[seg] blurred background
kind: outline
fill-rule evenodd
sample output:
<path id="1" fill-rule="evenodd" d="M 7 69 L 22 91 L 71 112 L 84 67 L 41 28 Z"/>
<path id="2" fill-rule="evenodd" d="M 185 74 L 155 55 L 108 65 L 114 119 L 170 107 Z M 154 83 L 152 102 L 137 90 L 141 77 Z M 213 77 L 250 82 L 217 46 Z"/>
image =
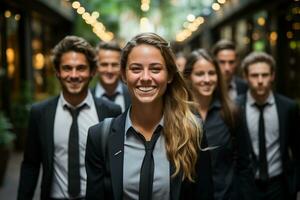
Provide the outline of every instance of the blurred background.
<path id="1" fill-rule="evenodd" d="M 155 32 L 169 40 L 175 52 L 180 51 L 187 53 L 199 47 L 210 49 L 215 42 L 222 38 L 230 39 L 235 42 L 241 59 L 251 51 L 264 51 L 273 55 L 277 63 L 277 75 L 275 89 L 280 92 L 300 102 L 300 0 L 148 0 L 83 0 L 79 1 L 63 0 L 0 0 L 0 141 L 0 199 L 15 199 L 18 183 L 19 169 L 25 142 L 28 113 L 31 104 L 59 93 L 60 89 L 51 62 L 51 51 L 55 44 L 64 37 L 71 34 L 81 36 L 88 40 L 94 46 L 101 40 L 105 41 L 116 40 L 123 45 L 135 35 L 141 32 Z"/>

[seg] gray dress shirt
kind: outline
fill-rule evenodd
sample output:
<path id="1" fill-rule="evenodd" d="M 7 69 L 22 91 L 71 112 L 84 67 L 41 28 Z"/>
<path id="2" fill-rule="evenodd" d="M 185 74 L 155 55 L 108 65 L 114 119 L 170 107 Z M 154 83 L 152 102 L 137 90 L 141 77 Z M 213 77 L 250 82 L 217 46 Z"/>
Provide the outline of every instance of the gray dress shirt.
<path id="1" fill-rule="evenodd" d="M 55 118 L 54 125 L 54 168 L 52 188 L 51 193 L 52 198 L 69 198 L 68 189 L 68 150 L 69 132 L 72 122 L 72 117 L 67 109 L 64 108 L 65 105 L 72 107 L 64 98 L 62 94 L 61 94 L 58 101 Z M 86 185 L 86 179 L 87 177 L 85 167 L 85 153 L 87 136 L 88 128 L 93 125 L 97 124 L 99 121 L 93 97 L 89 90 L 87 97 L 77 106 L 79 107 L 85 103 L 88 105 L 79 113 L 78 119 L 79 139 L 80 165 L 81 187 L 81 196 L 85 197 Z"/>
<path id="2" fill-rule="evenodd" d="M 267 157 L 268 165 L 268 171 L 269 177 L 273 177 L 282 173 L 282 167 L 280 151 L 279 130 L 279 126 L 278 115 L 277 111 L 274 97 L 273 93 L 271 93 L 265 102 L 269 104 L 265 107 L 264 112 L 265 132 Z M 251 94 L 248 90 L 247 95 L 246 112 L 247 124 L 252 144 L 253 150 L 258 159 L 259 155 L 259 138 L 258 134 L 259 124 L 259 111 L 255 105 L 255 101 Z M 258 170 L 255 175 L 258 179 Z"/>
<path id="3" fill-rule="evenodd" d="M 230 81 L 228 92 L 230 99 L 234 101 L 237 97 L 238 96 L 237 87 L 236 83 L 235 82 L 233 77 L 231 81 L 231 83 Z"/>
<path id="4" fill-rule="evenodd" d="M 131 126 L 133 128 L 129 113 L 131 109 L 129 109 L 126 119 L 125 130 L 124 158 L 123 177 L 123 200 L 138 200 L 139 196 L 139 187 L 140 173 L 141 167 L 145 153 L 145 148 L 142 139 L 128 130 Z M 170 200 L 170 164 L 166 154 L 164 134 L 160 134 L 160 135 L 155 145 L 153 153 L 154 163 L 153 193 L 152 199 L 166 200 Z M 163 126 L 163 118 L 158 125 Z"/>
<path id="5" fill-rule="evenodd" d="M 116 89 L 115 92 L 118 92 L 118 94 L 115 99 L 114 102 L 115 103 L 121 107 L 123 113 L 125 110 L 125 100 L 122 88 L 122 84 L 121 81 L 119 81 Z M 103 87 L 100 83 L 97 83 L 95 90 L 95 97 L 100 98 L 104 98 L 108 99 L 104 96 L 102 96 L 106 93 L 104 88 Z"/>

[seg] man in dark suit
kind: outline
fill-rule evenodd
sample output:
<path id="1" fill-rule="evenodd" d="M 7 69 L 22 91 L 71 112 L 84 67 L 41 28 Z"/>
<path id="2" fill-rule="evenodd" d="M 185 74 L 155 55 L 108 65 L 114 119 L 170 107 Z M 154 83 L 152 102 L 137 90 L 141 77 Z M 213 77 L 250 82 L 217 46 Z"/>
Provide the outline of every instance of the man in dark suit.
<path id="1" fill-rule="evenodd" d="M 96 48 L 97 58 L 98 62 L 97 65 L 98 78 L 99 80 L 96 86 L 92 91 L 93 95 L 98 98 L 105 98 L 121 106 L 123 112 L 129 107 L 130 103 L 130 98 L 129 93 L 127 87 L 120 79 L 121 68 L 120 67 L 120 61 L 121 49 L 116 42 L 100 42 Z"/>
<path id="2" fill-rule="evenodd" d="M 248 87 L 245 81 L 239 77 L 235 75 L 236 69 L 238 65 L 238 56 L 236 50 L 236 48 L 233 42 L 226 40 L 221 40 L 217 42 L 213 48 L 212 52 L 216 59 L 220 67 L 225 80 L 227 82 L 229 95 L 232 100 L 235 100 L 237 96 L 246 93 Z"/>
<path id="3" fill-rule="evenodd" d="M 89 127 L 96 124 L 105 118 L 116 116 L 121 113 L 120 107 L 105 100 L 95 100 L 89 90 L 88 85 L 94 74 L 96 65 L 94 51 L 91 45 L 82 38 L 74 36 L 67 36 L 54 47 L 53 54 L 53 62 L 55 67 L 56 75 L 60 83 L 62 90 L 61 94 L 58 96 L 33 105 L 31 109 L 29 121 L 28 136 L 21 169 L 18 193 L 18 200 L 32 199 L 36 187 L 41 164 L 43 171 L 41 189 L 41 200 L 64 199 L 84 199 L 86 187 L 86 174 L 84 161 L 87 133 Z"/>
<path id="4" fill-rule="evenodd" d="M 259 53 L 254 52 L 248 55 L 243 61 L 242 66 L 244 70 L 245 76 L 249 86 L 249 90 L 245 95 L 239 96 L 237 100 L 243 109 L 243 124 L 244 130 L 247 134 L 251 149 L 251 154 L 257 189 L 260 199 L 265 200 L 274 200 L 295 199 L 296 192 L 300 190 L 299 179 L 299 130 L 298 126 L 299 120 L 299 110 L 296 102 L 272 91 L 272 84 L 275 78 L 275 64 L 274 60 L 270 55 L 261 52 Z"/>

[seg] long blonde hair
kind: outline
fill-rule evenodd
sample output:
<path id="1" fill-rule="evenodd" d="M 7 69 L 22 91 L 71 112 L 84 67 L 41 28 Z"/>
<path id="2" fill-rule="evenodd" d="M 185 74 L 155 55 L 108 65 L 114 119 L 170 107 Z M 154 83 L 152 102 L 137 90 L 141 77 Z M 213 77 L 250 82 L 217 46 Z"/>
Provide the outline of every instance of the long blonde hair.
<path id="1" fill-rule="evenodd" d="M 175 171 L 172 177 L 176 176 L 181 170 L 183 174 L 183 179 L 187 179 L 193 181 L 196 174 L 196 169 L 195 169 L 200 150 L 200 146 L 203 132 L 200 124 L 196 117 L 192 112 L 190 108 L 191 104 L 189 101 L 191 94 L 182 76 L 178 71 L 175 61 L 175 57 L 168 42 L 158 35 L 154 33 L 143 33 L 136 36 L 126 44 L 122 51 L 121 60 L 121 66 L 122 70 L 126 70 L 127 60 L 132 49 L 137 46 L 143 44 L 151 45 L 160 50 L 161 53 L 165 61 L 168 73 L 172 80 L 168 85 L 164 97 L 164 127 L 163 129 L 165 138 L 167 155 L 169 159 L 175 166 Z"/>

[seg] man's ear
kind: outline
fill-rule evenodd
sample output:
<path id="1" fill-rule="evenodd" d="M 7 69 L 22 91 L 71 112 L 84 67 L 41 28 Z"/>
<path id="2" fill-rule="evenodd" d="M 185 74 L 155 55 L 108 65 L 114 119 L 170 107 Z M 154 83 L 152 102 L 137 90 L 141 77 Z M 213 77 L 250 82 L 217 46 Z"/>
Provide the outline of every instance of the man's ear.
<path id="1" fill-rule="evenodd" d="M 59 71 L 55 69 L 55 74 L 58 79 L 60 76 Z"/>
<path id="2" fill-rule="evenodd" d="M 272 84 L 274 82 L 275 78 L 275 71 L 272 71 L 274 72 L 270 72 L 272 73 L 271 76 Z"/>
<path id="3" fill-rule="evenodd" d="M 92 70 L 91 71 L 91 78 L 95 76 L 96 72 L 97 66 Z"/>

